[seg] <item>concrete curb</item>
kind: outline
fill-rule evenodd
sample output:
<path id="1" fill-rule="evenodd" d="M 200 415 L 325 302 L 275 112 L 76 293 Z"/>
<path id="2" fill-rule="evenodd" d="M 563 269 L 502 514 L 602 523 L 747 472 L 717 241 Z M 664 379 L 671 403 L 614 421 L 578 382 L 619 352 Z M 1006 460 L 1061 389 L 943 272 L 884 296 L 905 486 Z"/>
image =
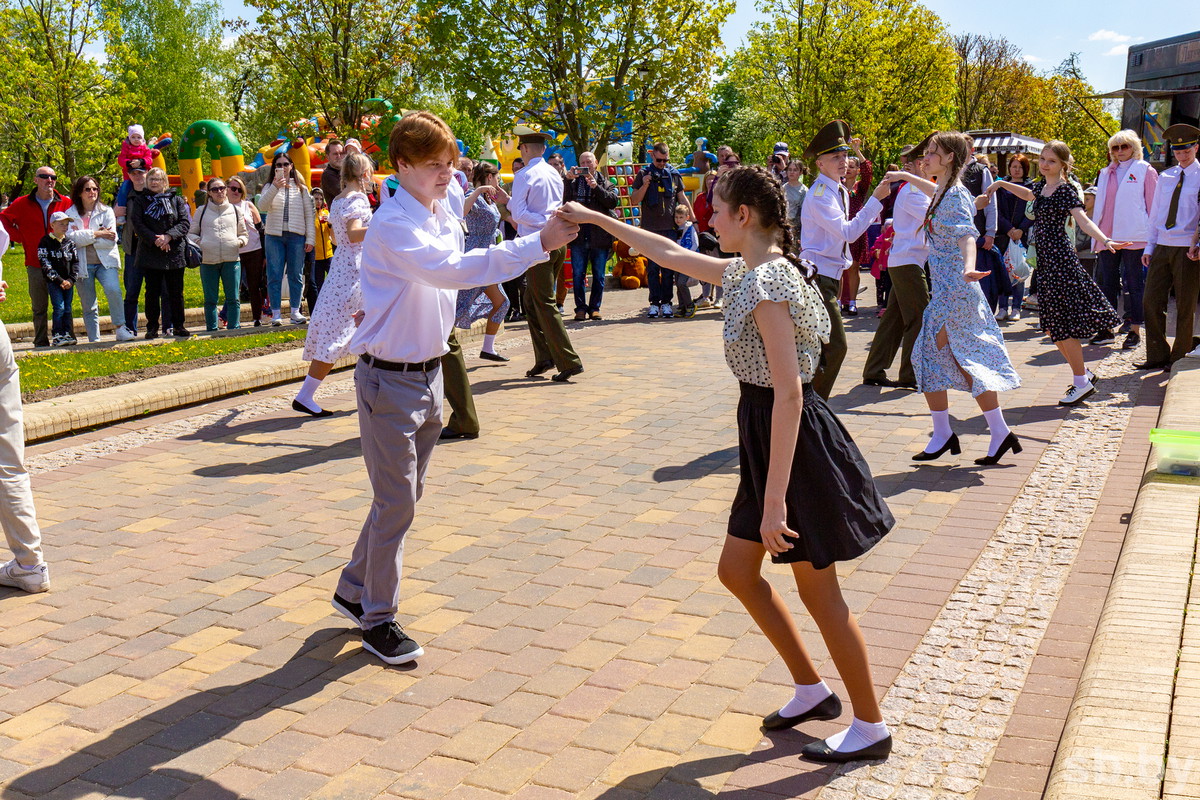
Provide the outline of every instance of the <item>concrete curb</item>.
<path id="1" fill-rule="evenodd" d="M 1200 503 L 1200 479 L 1162 475 L 1156 472 L 1157 448 L 1152 448 L 1147 471 L 1140 488 L 1119 560 L 1068 716 L 1044 796 L 1045 800 L 1127 800 L 1196 797 L 1200 765 L 1193 760 L 1200 731 L 1200 581 L 1193 582 Z M 1173 370 L 1157 426 L 1200 431 L 1200 404 L 1194 400 L 1200 390 L 1200 362 L 1184 359 Z"/>
<path id="2" fill-rule="evenodd" d="M 62 436 L 73 432 L 116 423 L 148 414 L 182 407 L 223 397 L 302 379 L 307 373 L 308 363 L 301 359 L 302 349 L 295 349 L 162 376 L 119 386 L 89 391 L 24 405 L 24 436 L 26 444 Z M 478 320 L 469 331 L 458 330 L 459 343 L 466 345 L 482 339 L 487 320 Z M 356 359 L 351 355 L 336 362 L 335 370 L 352 366 Z"/>

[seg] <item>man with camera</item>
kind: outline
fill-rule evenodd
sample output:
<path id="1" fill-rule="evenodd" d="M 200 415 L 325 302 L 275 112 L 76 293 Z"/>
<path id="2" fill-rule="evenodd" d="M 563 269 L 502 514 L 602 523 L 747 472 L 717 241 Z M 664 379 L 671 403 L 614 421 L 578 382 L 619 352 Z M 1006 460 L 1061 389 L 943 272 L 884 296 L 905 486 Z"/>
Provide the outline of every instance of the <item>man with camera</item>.
<path id="1" fill-rule="evenodd" d="M 689 219 L 696 219 L 684 190 L 682 177 L 669 163 L 669 149 L 665 143 L 659 142 L 654 145 L 649 154 L 651 163 L 639 170 L 632 185 L 631 202 L 641 206 L 641 228 L 677 241 L 678 233 L 674 219 L 675 207 L 679 204 L 687 205 Z M 676 273 L 651 261 L 647 261 L 647 279 L 649 283 L 649 317 L 672 317 L 675 313 L 671 303 Z"/>
<path id="2" fill-rule="evenodd" d="M 575 303 L 575 320 L 601 320 L 600 308 L 604 291 L 605 269 L 614 238 L 596 225 L 582 225 L 578 237 L 569 245 Z M 579 166 L 569 169 L 564 201 L 577 201 L 588 209 L 609 215 L 619 202 L 616 188 L 597 168 L 597 160 L 593 153 L 585 151 L 579 155 Z M 592 280 L 590 298 L 585 296 L 585 278 L 590 265 Z"/>

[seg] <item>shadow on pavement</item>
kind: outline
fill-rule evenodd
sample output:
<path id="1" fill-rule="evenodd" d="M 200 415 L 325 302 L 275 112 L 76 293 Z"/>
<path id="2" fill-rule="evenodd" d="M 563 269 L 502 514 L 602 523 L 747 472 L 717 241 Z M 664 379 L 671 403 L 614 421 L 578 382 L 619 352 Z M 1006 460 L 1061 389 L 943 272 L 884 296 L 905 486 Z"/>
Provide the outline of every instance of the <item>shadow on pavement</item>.
<path id="1" fill-rule="evenodd" d="M 308 445 L 285 442 L 237 442 L 236 436 L 231 441 L 241 444 L 264 447 L 292 447 L 295 451 L 254 462 L 235 462 L 204 466 L 192 471 L 195 476 L 210 478 L 223 478 L 247 475 L 282 474 L 309 467 L 327 464 L 334 461 L 361 457 L 360 437 L 356 436 L 331 445 Z"/>
<path id="2" fill-rule="evenodd" d="M 711 474 L 733 474 L 737 472 L 738 448 L 734 446 L 697 457 L 683 465 L 657 468 L 653 474 L 653 480 L 660 483 L 683 480 L 695 480 Z"/>
<path id="3" fill-rule="evenodd" d="M 202 776 L 184 770 L 156 768 L 206 744 L 221 739 L 241 725 L 258 718 L 268 711 L 315 695 L 327 685 L 361 667 L 361 650 L 337 660 L 308 655 L 316 648 L 339 637 L 355 635 L 350 628 L 325 628 L 311 634 L 282 666 L 257 678 L 240 683 L 194 692 L 110 732 L 104 739 L 12 780 L 0 793 L 0 797 L 13 800 L 43 796 L 56 789 L 54 798 L 61 800 L 94 796 L 96 784 L 115 790 L 113 796 L 151 800 L 174 796 L 188 786 L 199 784 L 204 790 L 203 797 L 223 800 L 239 796 Z M 79 777 L 79 788 L 65 785 Z"/>

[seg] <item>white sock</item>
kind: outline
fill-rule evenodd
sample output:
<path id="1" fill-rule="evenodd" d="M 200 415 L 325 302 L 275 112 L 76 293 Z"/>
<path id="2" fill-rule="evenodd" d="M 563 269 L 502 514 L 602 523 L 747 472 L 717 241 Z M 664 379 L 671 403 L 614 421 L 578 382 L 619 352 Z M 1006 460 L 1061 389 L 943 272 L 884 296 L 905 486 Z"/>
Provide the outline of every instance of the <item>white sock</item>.
<path id="1" fill-rule="evenodd" d="M 281 309 L 275 307 L 272 311 L 272 318 L 277 320 L 281 318 Z"/>
<path id="2" fill-rule="evenodd" d="M 481 350 L 484 352 L 495 354 L 494 345 L 496 335 L 490 335 L 486 334 L 485 333 Z"/>
<path id="3" fill-rule="evenodd" d="M 301 388 L 296 397 L 297 402 L 312 410 L 319 412 L 323 410 L 315 401 L 315 392 L 321 384 L 322 380 L 311 376 L 307 376 L 304 381 Z"/>
<path id="4" fill-rule="evenodd" d="M 851 725 L 847 729 L 827 738 L 825 742 L 830 749 L 840 752 L 849 752 L 860 750 L 886 738 L 890 735 L 889 730 L 885 722 L 867 723 L 854 716 Z"/>
<path id="5" fill-rule="evenodd" d="M 925 449 L 925 452 L 930 453 L 935 452 L 942 448 L 949 440 L 953 434 L 948 410 L 941 411 L 931 411 L 933 426 L 933 434 L 928 444 Z"/>
<path id="6" fill-rule="evenodd" d="M 1003 441 L 1010 434 L 1010 429 L 1004 419 L 1002 408 L 998 406 L 994 409 L 982 413 L 988 424 L 991 436 L 989 447 L 989 455 L 994 455 L 998 450 Z"/>
<path id="7" fill-rule="evenodd" d="M 780 709 L 779 714 L 786 717 L 795 717 L 805 713 L 832 694 L 832 692 L 823 680 L 815 684 L 807 685 L 795 684 L 795 696 Z"/>
<path id="8" fill-rule="evenodd" d="M 1085 369 L 1085 373 L 1081 375 L 1073 375 L 1073 384 L 1077 389 L 1082 389 L 1087 385 L 1088 380 Z"/>

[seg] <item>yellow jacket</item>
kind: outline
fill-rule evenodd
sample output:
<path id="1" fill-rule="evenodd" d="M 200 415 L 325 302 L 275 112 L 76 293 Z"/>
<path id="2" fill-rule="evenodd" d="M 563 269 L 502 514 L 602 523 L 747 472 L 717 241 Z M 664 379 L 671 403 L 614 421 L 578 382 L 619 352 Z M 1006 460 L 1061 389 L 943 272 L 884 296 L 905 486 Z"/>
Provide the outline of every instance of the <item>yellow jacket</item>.
<path id="1" fill-rule="evenodd" d="M 316 260 L 330 259 L 333 255 L 334 241 L 331 227 L 328 221 L 328 208 L 324 208 L 317 211 L 315 217 L 315 237 L 314 248 Z"/>

